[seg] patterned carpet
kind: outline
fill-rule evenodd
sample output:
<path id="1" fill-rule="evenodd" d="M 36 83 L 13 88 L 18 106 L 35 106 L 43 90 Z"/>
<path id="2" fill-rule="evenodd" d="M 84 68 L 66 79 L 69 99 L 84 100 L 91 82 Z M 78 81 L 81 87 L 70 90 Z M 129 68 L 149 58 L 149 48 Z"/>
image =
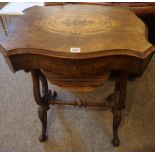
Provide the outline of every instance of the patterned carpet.
<path id="1" fill-rule="evenodd" d="M 48 112 L 48 127 L 47 129 L 48 139 L 46 143 L 41 143 L 37 140 L 41 130 L 41 125 L 37 115 L 37 107 L 32 94 L 32 89 L 31 74 L 20 71 L 14 74 L 10 71 L 3 57 L 0 54 L 0 151 L 155 151 L 155 73 L 155 56 L 152 60 L 142 77 L 131 82 L 129 82 L 128 87 L 127 106 L 128 114 L 124 116 L 119 131 L 120 143 L 120 147 L 115 148 L 111 143 L 112 135 L 112 114 L 110 110 L 107 110 L 100 107 L 94 108 L 81 108 L 69 106 L 52 106 Z M 72 100 L 77 96 L 86 100 L 97 101 L 103 101 L 106 96 L 113 90 L 113 82 L 106 82 L 104 86 L 97 89 L 95 92 L 87 94 L 73 94 L 62 90 L 54 86 L 50 85 L 50 88 L 54 87 L 61 94 L 57 97 L 61 99 Z"/>

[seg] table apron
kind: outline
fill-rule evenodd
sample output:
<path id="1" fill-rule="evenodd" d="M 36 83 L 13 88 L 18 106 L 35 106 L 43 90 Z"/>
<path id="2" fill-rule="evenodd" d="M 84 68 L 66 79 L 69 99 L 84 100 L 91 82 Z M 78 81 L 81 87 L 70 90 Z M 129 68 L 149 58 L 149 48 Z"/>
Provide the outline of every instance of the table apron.
<path id="1" fill-rule="evenodd" d="M 8 57 L 4 57 L 9 65 L 11 70 L 15 72 L 19 70 L 26 70 L 41 69 L 45 71 L 51 72 L 54 74 L 61 75 L 76 76 L 85 76 L 85 75 L 89 76 L 94 75 L 98 75 L 103 74 L 101 73 L 105 71 L 120 70 L 126 70 L 130 72 L 131 73 L 137 73 L 141 71 L 146 65 L 149 61 L 151 56 L 150 54 L 146 59 L 143 60 L 132 56 L 120 55 L 107 56 L 95 58 L 79 59 L 59 58 L 40 55 L 28 54 L 21 54 L 17 55 L 12 55 Z"/>

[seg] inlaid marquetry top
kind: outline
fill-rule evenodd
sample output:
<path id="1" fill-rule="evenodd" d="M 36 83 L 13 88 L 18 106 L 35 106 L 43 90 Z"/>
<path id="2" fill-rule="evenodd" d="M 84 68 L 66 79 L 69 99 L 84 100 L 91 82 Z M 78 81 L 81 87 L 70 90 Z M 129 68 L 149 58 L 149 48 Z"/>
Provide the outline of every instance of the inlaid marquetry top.
<path id="1" fill-rule="evenodd" d="M 101 15 L 93 13 L 89 13 L 85 12 L 79 13 L 65 12 L 60 14 L 56 14 L 54 15 L 38 21 L 36 24 L 37 26 L 46 31 L 52 33 L 56 33 L 61 35 L 65 35 L 72 36 L 70 35 L 78 36 L 91 35 L 99 33 L 106 32 L 118 27 L 120 24 L 120 22 L 115 20 L 111 18 L 106 15 Z"/>
<path id="2" fill-rule="evenodd" d="M 48 55 L 52 54 L 57 55 L 71 55 L 72 57 L 84 54 L 90 54 L 94 55 L 109 50 L 128 50 L 128 54 L 133 54 L 137 56 L 141 55 L 153 46 L 148 42 L 147 37 L 147 31 L 145 26 L 141 20 L 127 7 L 118 7 L 81 5 L 65 5 L 63 6 L 40 7 L 36 7 L 26 10 L 24 16 L 18 18 L 18 20 L 13 24 L 10 32 L 7 38 L 2 42 L 0 42 L 5 51 L 5 55 L 10 55 L 14 54 L 18 52 L 25 52 L 25 50 L 15 50 L 18 49 L 41 49 L 37 52 L 40 52 Z M 26 50 L 27 53 L 31 52 L 36 54 L 37 50 Z"/>

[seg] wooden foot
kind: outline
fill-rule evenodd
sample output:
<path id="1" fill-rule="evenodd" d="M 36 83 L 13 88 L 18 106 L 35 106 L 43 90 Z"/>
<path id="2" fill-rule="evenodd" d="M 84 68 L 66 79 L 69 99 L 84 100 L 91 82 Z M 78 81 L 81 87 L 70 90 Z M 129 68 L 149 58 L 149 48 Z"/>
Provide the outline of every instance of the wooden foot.
<path id="1" fill-rule="evenodd" d="M 112 144 L 115 146 L 119 146 L 119 141 L 118 132 L 118 128 L 120 124 L 122 116 L 122 110 L 117 110 L 119 111 L 113 111 L 113 137 Z"/>
<path id="2" fill-rule="evenodd" d="M 47 135 L 41 134 L 39 137 L 39 141 L 41 142 L 45 142 L 47 139 Z"/>
<path id="3" fill-rule="evenodd" d="M 39 106 L 38 109 L 38 115 L 40 120 L 42 124 L 42 130 L 41 134 L 39 138 L 39 141 L 42 142 L 46 140 L 47 138 L 46 134 L 47 122 L 47 112 L 49 108 L 48 104 L 47 106 Z"/>
<path id="4" fill-rule="evenodd" d="M 117 147 L 119 146 L 119 139 L 113 139 L 112 142 L 113 145 Z"/>
<path id="5" fill-rule="evenodd" d="M 128 73 L 126 72 L 120 72 L 119 75 L 118 79 L 116 80 L 114 94 L 113 112 L 113 137 L 112 144 L 115 146 L 119 146 L 119 145 L 118 128 L 120 124 L 122 117 L 122 107 L 123 109 L 125 105 L 126 93 L 126 88 L 128 77 Z"/>

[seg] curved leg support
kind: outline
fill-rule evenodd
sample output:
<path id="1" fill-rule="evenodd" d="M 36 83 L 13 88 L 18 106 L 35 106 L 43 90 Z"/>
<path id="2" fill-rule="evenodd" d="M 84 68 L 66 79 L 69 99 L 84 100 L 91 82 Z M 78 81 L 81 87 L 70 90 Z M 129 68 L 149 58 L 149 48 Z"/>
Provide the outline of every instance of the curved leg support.
<path id="1" fill-rule="evenodd" d="M 39 106 L 38 109 L 38 115 L 40 120 L 42 124 L 42 130 L 41 134 L 39 138 L 39 141 L 42 142 L 46 140 L 47 138 L 46 134 L 47 122 L 47 112 L 49 108 L 49 106 Z"/>
<path id="2" fill-rule="evenodd" d="M 47 122 L 47 112 L 49 108 L 49 103 L 48 105 L 50 92 L 48 89 L 48 84 L 46 78 L 43 73 L 39 70 L 32 70 L 31 72 L 32 76 L 33 86 L 34 97 L 36 102 L 39 106 L 38 111 L 38 115 L 40 120 L 42 124 L 42 131 L 40 136 L 39 139 L 41 142 L 46 140 L 47 138 L 46 134 Z M 42 85 L 42 90 L 40 90 L 40 82 Z"/>
<path id="3" fill-rule="evenodd" d="M 115 146 L 119 146 L 119 145 L 118 128 L 120 124 L 122 117 L 122 107 L 123 109 L 125 105 L 126 95 L 126 89 L 128 77 L 128 73 L 126 72 L 120 72 L 119 75 L 118 79 L 116 80 L 114 94 L 113 112 L 113 137 L 112 144 Z"/>

